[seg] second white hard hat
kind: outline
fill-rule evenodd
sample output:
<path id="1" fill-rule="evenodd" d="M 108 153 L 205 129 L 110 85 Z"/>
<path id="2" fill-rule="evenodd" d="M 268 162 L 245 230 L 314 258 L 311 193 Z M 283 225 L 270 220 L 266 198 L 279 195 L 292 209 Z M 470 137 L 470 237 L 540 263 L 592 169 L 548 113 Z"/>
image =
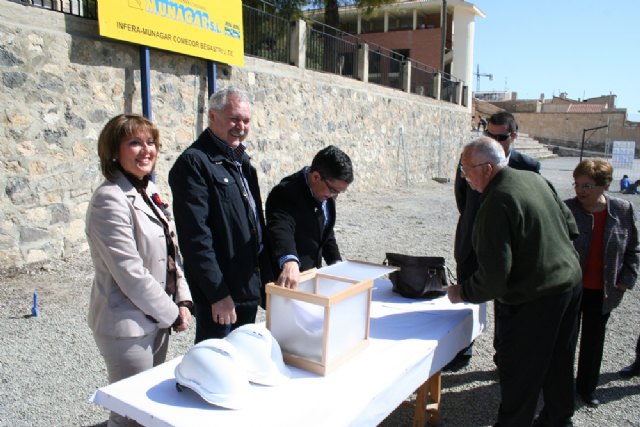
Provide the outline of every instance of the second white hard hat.
<path id="1" fill-rule="evenodd" d="M 289 377 L 290 372 L 284 363 L 282 353 L 279 345 L 266 327 L 254 324 L 247 324 L 237 328 L 230 333 L 225 339 L 232 344 L 238 350 L 238 354 L 245 368 L 249 381 L 258 384 L 272 386 L 280 384 Z"/>

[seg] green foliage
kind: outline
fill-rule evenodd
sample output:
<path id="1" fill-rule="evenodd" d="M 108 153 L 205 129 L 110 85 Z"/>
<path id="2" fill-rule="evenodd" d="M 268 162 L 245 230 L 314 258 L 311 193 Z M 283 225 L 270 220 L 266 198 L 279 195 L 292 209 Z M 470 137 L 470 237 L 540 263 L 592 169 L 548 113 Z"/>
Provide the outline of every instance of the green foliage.
<path id="1" fill-rule="evenodd" d="M 81 14 L 85 17 L 93 19 L 97 19 L 97 0 L 82 0 L 83 14 Z"/>
<path id="2" fill-rule="evenodd" d="M 338 25 L 337 11 L 340 6 L 354 5 L 365 8 L 365 13 L 370 13 L 377 7 L 387 4 L 393 3 L 397 0 L 271 0 L 267 1 L 259 0 L 244 0 L 243 3 L 257 9 L 264 10 L 280 16 L 289 16 L 293 18 L 301 18 L 303 10 L 310 8 L 323 8 L 325 11 L 325 22 L 329 25 L 335 20 L 334 24 Z M 327 14 L 333 15 L 327 21 Z"/>
<path id="3" fill-rule="evenodd" d="M 302 10 L 309 2 L 306 0 L 272 0 L 267 2 L 260 0 L 244 0 L 243 4 L 272 14 L 290 19 L 296 19 L 302 17 Z"/>

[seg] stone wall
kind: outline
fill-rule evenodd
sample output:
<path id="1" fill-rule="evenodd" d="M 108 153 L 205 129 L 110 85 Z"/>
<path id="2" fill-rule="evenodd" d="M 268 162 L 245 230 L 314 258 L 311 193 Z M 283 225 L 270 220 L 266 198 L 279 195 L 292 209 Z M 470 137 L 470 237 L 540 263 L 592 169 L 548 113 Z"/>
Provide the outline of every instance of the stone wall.
<path id="1" fill-rule="evenodd" d="M 139 50 L 137 46 L 99 37 L 97 22 L 9 2 L 0 2 L 0 73 L 2 78 L 0 127 L 0 220 L 0 266 L 5 268 L 37 262 L 87 248 L 84 233 L 84 216 L 91 193 L 102 180 L 96 150 L 97 136 L 109 117 L 124 112 L 141 112 Z M 356 193 L 378 188 L 422 183 L 437 177 L 451 178 L 469 127 L 470 115 L 467 108 L 337 76 L 313 72 L 254 58 L 246 58 L 245 67 L 217 71 L 217 87 L 233 84 L 248 90 L 253 100 L 252 131 L 246 143 L 259 173 L 263 196 L 284 176 L 309 163 L 314 153 L 327 144 L 337 144 L 353 158 L 356 179 L 349 191 Z M 171 199 L 166 179 L 168 171 L 176 158 L 206 126 L 207 90 L 206 61 L 163 51 L 151 50 L 152 116 L 160 130 L 162 147 L 157 166 L 157 180 L 167 199 Z"/>
<path id="2" fill-rule="evenodd" d="M 606 143 L 618 140 L 623 141 L 635 141 L 637 146 L 640 141 L 640 123 L 626 121 L 626 110 L 615 110 L 598 113 L 514 113 L 521 131 L 542 142 L 554 145 L 561 145 L 569 147 L 580 147 L 584 130 L 609 124 L 609 128 L 585 132 L 586 143 L 584 148 L 588 150 L 603 151 Z"/>

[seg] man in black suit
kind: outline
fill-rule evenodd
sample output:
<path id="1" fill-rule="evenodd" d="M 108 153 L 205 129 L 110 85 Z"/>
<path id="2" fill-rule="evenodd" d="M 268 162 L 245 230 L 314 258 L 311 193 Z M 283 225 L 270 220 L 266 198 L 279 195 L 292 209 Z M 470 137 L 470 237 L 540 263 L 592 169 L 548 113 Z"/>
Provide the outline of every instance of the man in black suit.
<path id="1" fill-rule="evenodd" d="M 454 255 L 456 262 L 457 278 L 458 282 L 465 281 L 475 272 L 478 266 L 471 240 L 473 226 L 480 203 L 480 193 L 472 189 L 467 182 L 461 175 L 460 168 L 457 168 L 454 187 L 455 197 L 460 216 L 457 224 L 454 248 Z M 499 112 L 490 116 L 484 134 L 497 141 L 503 148 L 508 162 L 508 166 L 515 169 L 532 171 L 538 173 L 540 169 L 540 162 L 511 148 L 517 139 L 518 126 L 514 117 L 510 112 Z M 445 369 L 456 369 L 467 364 L 472 354 L 472 344 L 461 351 Z"/>
<path id="2" fill-rule="evenodd" d="M 348 155 L 335 146 L 329 146 L 317 152 L 310 166 L 306 166 L 299 171 L 285 178 L 271 190 L 266 202 L 266 212 L 267 232 L 270 241 L 273 261 L 279 274 L 276 284 L 290 288 L 297 288 L 300 271 L 321 267 L 323 258 L 328 266 L 342 260 L 333 229 L 336 219 L 336 199 L 339 194 L 345 192 L 353 180 L 352 164 Z"/>

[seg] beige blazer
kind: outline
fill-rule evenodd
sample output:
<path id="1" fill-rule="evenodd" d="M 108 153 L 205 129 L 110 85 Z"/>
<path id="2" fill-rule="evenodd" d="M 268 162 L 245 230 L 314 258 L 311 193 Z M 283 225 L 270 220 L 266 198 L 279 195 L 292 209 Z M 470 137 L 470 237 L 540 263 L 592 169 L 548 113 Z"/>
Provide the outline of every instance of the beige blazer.
<path id="1" fill-rule="evenodd" d="M 178 302 L 191 301 L 191 295 L 182 270 L 182 261 L 176 245 L 178 277 L 176 287 L 175 303 L 165 291 L 167 267 L 167 249 L 164 234 L 164 228 L 151 209 L 124 175 L 120 172 L 113 183 L 106 179 L 93 194 L 86 214 L 86 233 L 95 270 L 95 275 L 89 303 L 88 323 L 93 332 L 114 337 L 135 337 L 145 335 L 157 328 L 169 328 L 179 315 Z M 159 191 L 151 181 L 146 189 L 149 196 Z M 173 221 L 166 220 L 170 224 L 172 239 L 175 243 L 175 230 Z M 157 323 L 146 317 L 151 316 Z"/>

